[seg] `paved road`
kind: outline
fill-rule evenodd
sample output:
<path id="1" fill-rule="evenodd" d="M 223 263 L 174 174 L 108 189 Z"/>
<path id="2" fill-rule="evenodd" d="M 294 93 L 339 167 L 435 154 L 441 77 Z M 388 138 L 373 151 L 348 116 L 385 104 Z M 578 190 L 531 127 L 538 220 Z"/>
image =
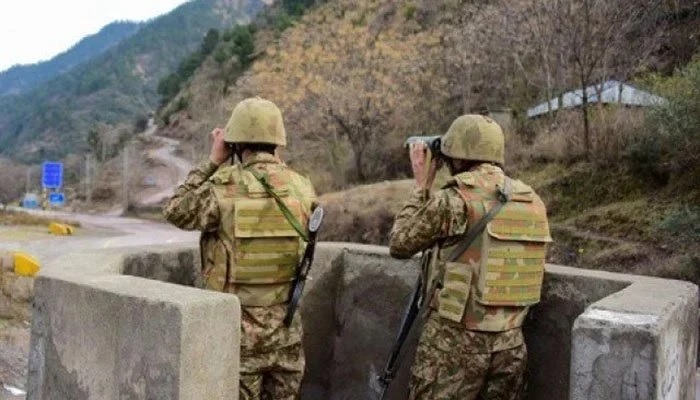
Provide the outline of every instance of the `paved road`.
<path id="1" fill-rule="evenodd" d="M 133 246 L 154 245 L 176 243 L 197 243 L 199 233 L 182 231 L 169 225 L 152 221 L 101 215 L 74 214 L 46 211 L 32 211 L 32 213 L 48 217 L 79 222 L 81 226 L 73 236 L 54 236 L 47 233 L 47 227 L 0 227 L 0 251 L 25 251 L 31 254 L 44 264 L 58 256 L 82 251 Z M 24 394 L 12 395 L 10 388 L 23 390 L 25 372 L 22 366 L 26 366 L 29 342 L 29 325 L 20 321 L 7 321 L 4 326 L 0 324 L 0 400 L 24 400 Z"/>
<path id="2" fill-rule="evenodd" d="M 57 236 L 49 235 L 44 228 L 0 228 L 0 250 L 25 251 L 35 256 L 43 263 L 61 255 L 79 251 L 134 246 L 180 243 L 196 243 L 200 234 L 196 232 L 188 232 L 180 230 L 170 225 L 153 221 L 102 215 L 74 214 L 50 211 L 35 211 L 31 213 L 64 220 L 77 221 L 81 226 L 73 236 Z"/>

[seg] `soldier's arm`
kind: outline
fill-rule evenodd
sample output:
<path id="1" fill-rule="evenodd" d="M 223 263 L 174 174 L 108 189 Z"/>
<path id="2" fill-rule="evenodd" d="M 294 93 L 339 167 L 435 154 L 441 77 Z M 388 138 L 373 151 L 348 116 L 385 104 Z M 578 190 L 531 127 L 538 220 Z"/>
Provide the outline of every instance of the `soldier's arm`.
<path id="1" fill-rule="evenodd" d="M 453 236 L 458 232 L 466 230 L 467 220 L 467 214 L 465 204 L 456 193 L 452 193 L 447 189 L 441 190 L 433 194 L 423 190 L 415 189 L 396 218 L 390 234 L 390 252 L 393 257 L 402 259 L 409 258 L 418 252 L 432 247 L 438 240 Z"/>
<path id="2" fill-rule="evenodd" d="M 182 229 L 191 230 L 212 231 L 217 229 L 219 223 L 220 213 L 212 188 L 212 183 L 207 179 L 214 174 L 218 167 L 215 163 L 207 160 L 191 171 L 184 182 L 176 188 L 175 193 L 164 208 L 164 216 L 169 222 Z"/>

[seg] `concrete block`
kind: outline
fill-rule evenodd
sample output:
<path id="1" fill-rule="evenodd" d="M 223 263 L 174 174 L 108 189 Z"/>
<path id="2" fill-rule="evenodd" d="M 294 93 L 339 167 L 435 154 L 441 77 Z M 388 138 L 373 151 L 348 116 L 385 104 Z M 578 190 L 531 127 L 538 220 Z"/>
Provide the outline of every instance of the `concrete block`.
<path id="1" fill-rule="evenodd" d="M 575 320 L 590 305 L 630 285 L 628 281 L 608 277 L 586 274 L 572 273 L 571 268 L 565 268 L 549 265 L 544 280 L 543 293 L 541 302 L 532 308 L 524 324 L 524 330 L 528 352 L 528 399 L 565 399 L 569 398 L 570 365 L 572 330 Z"/>
<path id="2" fill-rule="evenodd" d="M 198 249 L 193 248 L 189 249 L 179 249 L 167 252 L 156 252 L 150 249 L 140 252 L 129 253 L 124 259 L 122 273 L 125 275 L 135 276 L 188 286 L 203 287 L 203 281 L 201 273 L 201 262 Z"/>
<path id="3" fill-rule="evenodd" d="M 341 400 L 361 398 L 372 398 L 372 387 L 383 370 L 395 339 L 411 292 L 418 278 L 418 264 L 413 260 L 398 260 L 388 257 L 388 253 L 368 253 L 362 249 L 348 249 L 344 256 L 344 262 L 341 286 L 336 299 L 336 330 L 333 361 L 331 375 L 333 399 Z M 409 343 L 403 365 L 405 373 L 397 377 L 394 387 L 398 392 L 388 398 L 395 399 L 405 399 L 409 370 L 413 360 L 414 341 Z M 359 396 L 366 390 L 367 396 Z"/>
<path id="4" fill-rule="evenodd" d="M 596 303 L 577 318 L 573 330 L 573 343 L 571 357 L 571 399 L 602 400 L 666 399 L 691 400 L 696 399 L 695 372 L 697 347 L 698 301 L 697 286 L 684 282 L 637 277 L 631 286 Z"/>
<path id="5" fill-rule="evenodd" d="M 90 269 L 93 264 L 106 264 L 109 271 L 128 257 L 113 254 L 86 254 L 72 258 L 73 267 L 62 269 L 55 266 L 37 278 L 27 389 L 27 399 L 55 400 L 110 399 L 236 399 L 238 395 L 238 381 L 240 334 L 240 305 L 234 296 L 134 277 L 107 273 L 81 274 L 76 271 Z M 164 260 L 172 260 L 166 251 L 160 257 Z"/>

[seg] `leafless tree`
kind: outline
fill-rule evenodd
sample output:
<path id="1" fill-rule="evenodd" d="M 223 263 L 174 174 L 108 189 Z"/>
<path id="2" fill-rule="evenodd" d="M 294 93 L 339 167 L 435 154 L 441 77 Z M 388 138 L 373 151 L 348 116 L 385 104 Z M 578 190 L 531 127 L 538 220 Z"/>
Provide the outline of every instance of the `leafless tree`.
<path id="1" fill-rule="evenodd" d="M 660 10 L 660 2 L 653 0 L 556 0 L 557 6 L 553 9 L 552 22 L 554 29 L 561 37 L 573 70 L 573 74 L 581 91 L 582 100 L 581 113 L 584 136 L 585 155 L 590 156 L 592 147 L 589 112 L 589 93 L 587 88 L 608 78 L 614 73 L 620 78 L 624 78 L 649 56 L 658 43 L 647 35 L 644 43 L 634 39 L 639 35 L 646 25 Z"/>

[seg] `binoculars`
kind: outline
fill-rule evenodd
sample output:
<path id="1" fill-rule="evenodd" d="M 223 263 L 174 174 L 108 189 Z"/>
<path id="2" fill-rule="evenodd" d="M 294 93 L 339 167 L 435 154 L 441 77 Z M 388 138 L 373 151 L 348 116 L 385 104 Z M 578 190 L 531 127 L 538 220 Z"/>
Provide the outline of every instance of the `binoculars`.
<path id="1" fill-rule="evenodd" d="M 437 157 L 441 155 L 441 141 L 442 135 L 426 136 L 417 135 L 408 137 L 404 144 L 405 147 L 409 147 L 412 143 L 423 142 L 430 151 L 432 153 L 433 157 Z"/>

